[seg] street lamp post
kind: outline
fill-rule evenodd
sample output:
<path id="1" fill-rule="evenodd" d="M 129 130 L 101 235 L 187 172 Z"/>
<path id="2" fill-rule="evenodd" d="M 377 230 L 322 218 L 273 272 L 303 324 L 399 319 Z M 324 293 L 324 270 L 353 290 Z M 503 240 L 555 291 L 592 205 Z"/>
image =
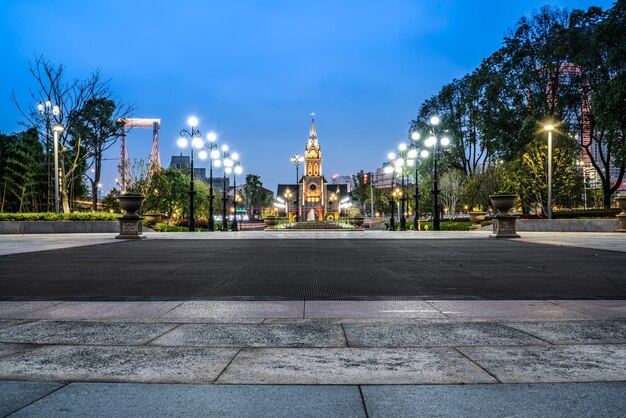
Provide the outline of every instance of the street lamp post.
<path id="1" fill-rule="evenodd" d="M 438 162 L 440 145 L 445 147 L 450 143 L 449 138 L 444 136 L 440 138 L 437 136 L 435 130 L 440 121 L 439 116 L 432 116 L 430 119 L 430 123 L 432 127 L 431 136 L 425 140 L 425 145 L 428 147 L 434 147 L 433 154 L 434 171 L 433 182 L 433 215 L 432 219 L 433 223 L 433 231 L 440 231 L 440 219 L 439 194 L 440 193 L 438 185 Z"/>
<path id="2" fill-rule="evenodd" d="M 209 183 L 210 192 L 209 199 L 209 214 L 208 225 L 209 231 L 213 232 L 215 230 L 214 217 L 214 201 L 213 176 L 213 161 L 219 157 L 219 153 L 217 150 L 217 135 L 213 132 L 207 133 L 207 139 L 208 143 L 203 146 L 204 149 L 199 152 L 199 157 L 202 159 L 209 157 L 210 170 Z"/>
<path id="3" fill-rule="evenodd" d="M 283 197 L 285 198 L 286 212 L 287 218 L 289 221 L 289 202 L 294 194 L 292 192 L 288 187 L 283 194 Z M 296 194 L 297 196 L 297 191 Z M 296 211 L 297 213 L 297 208 Z"/>
<path id="4" fill-rule="evenodd" d="M 224 144 L 220 148 L 221 152 L 217 153 L 217 157 L 214 162 L 215 167 L 223 166 L 224 170 L 223 185 L 223 208 L 222 231 L 227 232 L 228 231 L 227 216 L 227 188 L 226 184 L 227 178 L 227 174 L 232 173 L 235 166 L 235 162 L 239 157 L 237 153 L 230 153 L 228 145 Z"/>
<path id="5" fill-rule="evenodd" d="M 189 232 L 194 232 L 195 230 L 194 204 L 195 200 L 194 179 L 194 148 L 199 149 L 203 147 L 203 144 L 200 131 L 197 129 L 198 121 L 196 117 L 192 116 L 188 118 L 187 122 L 191 130 L 185 129 L 180 130 L 180 137 L 177 144 L 182 148 L 186 147 L 188 142 L 187 137 L 191 140 L 190 155 L 190 163 L 191 167 L 190 180 L 190 189 L 189 194 L 190 198 L 189 225 Z"/>
<path id="6" fill-rule="evenodd" d="M 400 231 L 406 231 L 405 201 L 405 169 L 404 171 L 406 153 L 408 148 L 406 144 L 402 143 L 399 147 L 400 154 L 395 162 L 396 168 L 398 170 L 400 170 L 401 178 L 401 190 L 400 205 L 401 209 L 400 226 Z"/>
<path id="7" fill-rule="evenodd" d="M 60 209 L 59 200 L 60 202 L 59 193 L 59 171 L 58 148 L 58 137 L 60 133 L 64 130 L 64 126 L 61 124 L 55 124 L 52 128 L 54 132 L 54 143 L 53 147 L 54 151 L 54 201 L 55 213 L 59 213 Z"/>
<path id="8" fill-rule="evenodd" d="M 547 218 L 552 220 L 552 131 L 554 130 L 554 126 L 549 124 L 544 126 L 544 128 L 548 133 L 548 190 L 547 213 Z"/>
<path id="9" fill-rule="evenodd" d="M 300 222 L 300 213 L 299 190 L 299 169 L 300 165 L 304 162 L 304 158 L 298 154 L 294 154 L 290 159 L 294 165 L 296 169 L 296 192 L 295 190 L 296 196 L 296 222 Z"/>
<path id="10" fill-rule="evenodd" d="M 233 153 L 231 157 L 233 160 L 233 165 L 232 169 L 233 175 L 233 184 L 234 188 L 233 195 L 233 205 L 234 211 L 233 215 L 232 230 L 234 232 L 239 231 L 238 225 L 237 214 L 237 200 L 236 177 L 237 174 L 241 174 L 242 170 L 240 163 L 240 161 L 238 161 L 239 157 L 237 153 Z"/>
<path id="11" fill-rule="evenodd" d="M 51 116 L 57 117 L 60 113 L 60 109 L 58 105 L 52 103 L 50 99 L 48 99 L 43 103 L 38 103 L 37 108 L 40 114 L 45 117 L 46 125 L 46 152 L 47 184 L 47 193 L 46 210 L 49 211 L 51 203 L 51 184 L 52 178 L 51 173 L 52 169 L 51 165 L 50 156 L 51 149 L 50 148 L 51 126 Z M 55 158 L 58 158 L 55 150 Z M 57 214 L 58 210 L 56 210 Z"/>

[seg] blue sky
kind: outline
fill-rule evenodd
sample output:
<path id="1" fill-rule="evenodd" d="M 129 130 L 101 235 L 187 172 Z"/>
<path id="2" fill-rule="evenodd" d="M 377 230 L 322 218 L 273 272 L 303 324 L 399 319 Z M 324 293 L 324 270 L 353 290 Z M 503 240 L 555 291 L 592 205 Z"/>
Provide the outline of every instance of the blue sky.
<path id="1" fill-rule="evenodd" d="M 503 35 L 519 18 L 546 4 L 570 8 L 611 7 L 612 1 L 589 0 L 517 1 L 489 0 L 452 0 L 318 1 L 276 0 L 258 1 L 60 0 L 54 1 L 26 0 L 0 2 L 0 45 L 3 62 L 0 66 L 0 131 L 7 133 L 19 130 L 20 115 L 9 99 L 13 89 L 22 100 L 28 100 L 28 87 L 34 84 L 27 71 L 28 60 L 41 53 L 50 61 L 64 64 L 72 77 L 85 78 L 98 67 L 111 82 L 113 92 L 136 107 L 135 117 L 162 117 L 160 149 L 162 163 L 168 166 L 171 155 L 179 153 L 175 141 L 190 114 L 199 117 L 201 132 L 216 131 L 220 141 L 240 153 L 245 173 L 259 174 L 266 187 L 274 190 L 277 183 L 292 181 L 296 175 L 288 157 L 305 149 L 311 111 L 315 111 L 318 134 L 324 158 L 323 173 L 329 181 L 332 174 L 374 170 L 404 138 L 421 102 L 439 90 L 442 85 L 470 71 L 501 45 Z M 150 130 L 134 130 L 128 137 L 130 158 L 148 159 L 151 147 Z M 116 160 L 108 161 L 103 178 L 105 191 L 114 185 Z M 108 157 L 117 158 L 117 146 Z"/>

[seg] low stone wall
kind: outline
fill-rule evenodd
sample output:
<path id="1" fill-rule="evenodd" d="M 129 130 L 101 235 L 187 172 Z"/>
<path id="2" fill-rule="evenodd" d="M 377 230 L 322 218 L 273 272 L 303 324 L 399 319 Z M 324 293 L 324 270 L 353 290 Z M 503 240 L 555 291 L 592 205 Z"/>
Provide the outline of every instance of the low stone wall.
<path id="1" fill-rule="evenodd" d="M 517 231 L 556 232 L 614 232 L 619 226 L 618 219 L 555 219 L 551 220 L 545 219 L 521 219 L 516 221 L 516 227 Z"/>
<path id="2" fill-rule="evenodd" d="M 119 233 L 120 227 L 118 221 L 2 221 L 0 224 L 0 234 L 41 234 L 64 233 Z"/>

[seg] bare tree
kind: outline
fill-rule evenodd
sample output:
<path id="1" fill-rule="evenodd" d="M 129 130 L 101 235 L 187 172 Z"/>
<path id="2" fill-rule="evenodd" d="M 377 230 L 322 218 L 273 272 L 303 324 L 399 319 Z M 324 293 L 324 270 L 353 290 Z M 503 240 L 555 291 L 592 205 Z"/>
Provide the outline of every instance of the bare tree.
<path id="1" fill-rule="evenodd" d="M 440 179 L 440 197 L 443 205 L 448 208 L 448 213 L 451 218 L 456 217 L 456 210 L 459 204 L 463 190 L 463 184 L 465 180 L 465 174 L 459 170 L 452 170 L 443 174 Z"/>
<path id="2" fill-rule="evenodd" d="M 70 210 L 70 188 L 77 178 L 83 178 L 86 169 L 93 164 L 93 158 L 101 158 L 102 140 L 106 143 L 110 140 L 114 140 L 117 136 L 109 135 L 99 136 L 100 141 L 94 139 L 93 135 L 85 138 L 85 129 L 86 121 L 84 117 L 79 117 L 84 111 L 86 105 L 95 99 L 109 100 L 116 103 L 116 110 L 109 116 L 113 118 L 122 115 L 127 115 L 132 109 L 128 106 L 123 105 L 111 94 L 108 81 L 103 80 L 100 70 L 95 71 L 89 78 L 82 80 L 65 81 L 65 67 L 61 64 L 56 65 L 46 60 L 41 56 L 37 56 L 34 61 L 29 62 L 29 71 L 35 80 L 35 86 L 29 90 L 30 98 L 27 103 L 37 102 L 42 103 L 47 100 L 59 106 L 59 113 L 52 116 L 51 123 L 64 125 L 64 129 L 59 135 L 60 167 L 60 190 L 62 202 L 62 210 L 67 214 Z M 34 106 L 25 107 L 21 105 L 14 91 L 11 98 L 29 125 L 38 128 L 40 132 L 45 129 L 46 119 Z"/>

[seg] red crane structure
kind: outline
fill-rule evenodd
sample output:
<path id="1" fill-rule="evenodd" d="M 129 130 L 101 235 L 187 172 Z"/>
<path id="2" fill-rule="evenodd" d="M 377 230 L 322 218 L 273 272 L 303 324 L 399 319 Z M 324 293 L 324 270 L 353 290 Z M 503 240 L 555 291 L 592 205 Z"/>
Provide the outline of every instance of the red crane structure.
<path id="1" fill-rule="evenodd" d="M 161 167 L 158 145 L 158 139 L 161 122 L 161 118 L 125 118 L 120 120 L 123 124 L 123 132 L 120 141 L 120 161 L 119 170 L 120 178 L 119 182 L 120 186 L 120 190 L 123 194 L 128 187 L 132 185 L 134 181 L 132 174 L 129 157 L 126 145 L 126 135 L 128 130 L 134 128 L 153 128 L 153 134 L 152 148 L 149 161 L 147 175 L 149 179 L 155 171 Z"/>

